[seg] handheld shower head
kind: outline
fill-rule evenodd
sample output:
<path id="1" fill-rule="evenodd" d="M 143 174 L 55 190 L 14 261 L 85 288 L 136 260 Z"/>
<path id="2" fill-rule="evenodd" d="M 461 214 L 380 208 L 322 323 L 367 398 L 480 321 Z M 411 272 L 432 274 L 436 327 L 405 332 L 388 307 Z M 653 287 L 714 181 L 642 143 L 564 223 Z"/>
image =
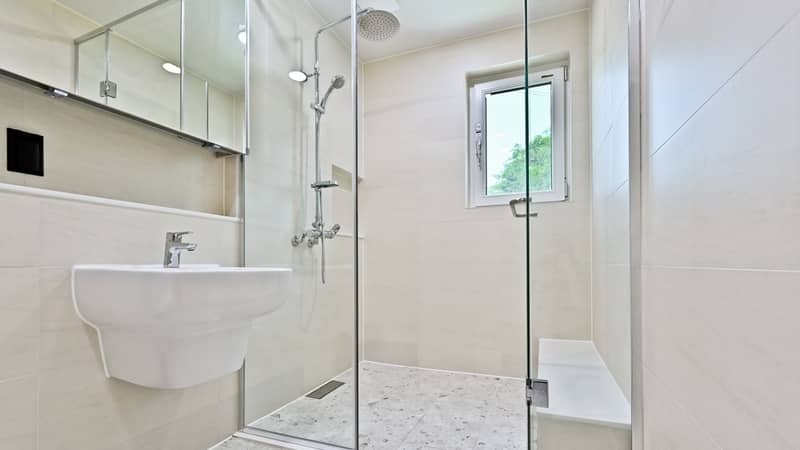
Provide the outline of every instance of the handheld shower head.
<path id="1" fill-rule="evenodd" d="M 331 84 L 332 88 L 337 89 L 339 89 L 343 87 L 345 83 L 345 79 L 344 76 L 340 75 L 336 75 L 332 80 Z"/>
<path id="2" fill-rule="evenodd" d="M 328 89 L 324 95 L 319 105 L 318 105 L 320 109 L 324 112 L 328 99 L 333 90 L 337 89 L 341 89 L 345 84 L 345 78 L 341 75 L 334 76 Z"/>

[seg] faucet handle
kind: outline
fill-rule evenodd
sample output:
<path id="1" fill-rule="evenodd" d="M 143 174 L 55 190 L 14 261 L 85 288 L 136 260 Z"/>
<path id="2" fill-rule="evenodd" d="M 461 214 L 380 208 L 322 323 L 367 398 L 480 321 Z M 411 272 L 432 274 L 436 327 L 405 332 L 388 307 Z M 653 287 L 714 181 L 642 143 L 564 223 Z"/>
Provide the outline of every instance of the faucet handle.
<path id="1" fill-rule="evenodd" d="M 166 239 L 169 241 L 181 241 L 182 237 L 188 235 L 193 234 L 193 232 L 189 231 L 183 231 L 181 232 L 167 232 L 166 235 Z"/>

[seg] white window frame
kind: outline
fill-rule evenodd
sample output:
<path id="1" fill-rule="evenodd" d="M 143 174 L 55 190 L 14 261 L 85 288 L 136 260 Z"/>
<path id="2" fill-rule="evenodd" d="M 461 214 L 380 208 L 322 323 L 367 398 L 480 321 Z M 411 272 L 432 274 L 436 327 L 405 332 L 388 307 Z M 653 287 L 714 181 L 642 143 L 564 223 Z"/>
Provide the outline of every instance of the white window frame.
<path id="1" fill-rule="evenodd" d="M 470 88 L 469 134 L 467 203 L 469 208 L 499 205 L 508 205 L 510 201 L 526 196 L 524 192 L 505 195 L 487 195 L 486 164 L 486 100 L 487 96 L 500 92 L 524 88 L 524 74 L 475 84 Z M 553 190 L 546 192 L 531 192 L 531 201 L 535 203 L 564 201 L 568 199 L 567 140 L 566 100 L 567 96 L 566 90 L 567 71 L 565 66 L 529 73 L 529 87 L 551 84 L 552 106 L 552 174 Z M 521 109 L 520 116 L 525 113 Z"/>

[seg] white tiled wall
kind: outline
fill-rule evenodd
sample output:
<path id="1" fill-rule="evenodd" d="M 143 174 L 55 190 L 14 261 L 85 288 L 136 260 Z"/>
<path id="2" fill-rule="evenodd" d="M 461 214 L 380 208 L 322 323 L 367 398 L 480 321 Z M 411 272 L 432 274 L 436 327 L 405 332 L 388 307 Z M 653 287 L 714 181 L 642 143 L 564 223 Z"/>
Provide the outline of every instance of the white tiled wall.
<path id="1" fill-rule="evenodd" d="M 236 184 L 226 183 L 226 164 L 229 172 L 238 169 L 238 158 L 223 159 L 197 146 L 146 127 L 81 104 L 50 98 L 34 90 L 6 80 L 0 80 L 0 154 L 5 155 L 6 141 L 6 126 L 44 136 L 44 178 L 7 171 L 4 164 L 0 170 L 0 183 L 5 183 L 156 205 L 216 214 L 236 214 Z"/>
<path id="2" fill-rule="evenodd" d="M 0 450 L 178 449 L 195 450 L 208 447 L 236 429 L 238 378 L 236 374 L 190 389 L 170 391 L 148 389 L 105 377 L 94 330 L 82 323 L 74 312 L 71 294 L 70 267 L 79 263 L 159 263 L 163 252 L 163 236 L 166 231 L 192 230 L 200 249 L 184 257 L 187 263 L 201 262 L 237 265 L 241 223 L 223 218 L 204 218 L 11 193 L 0 193 L 0 209 L 4 212 L 0 225 L 0 396 Z"/>
<path id="3" fill-rule="evenodd" d="M 524 46 L 522 28 L 518 28 L 366 64 L 364 71 L 365 180 L 363 184 L 365 243 L 365 355 L 367 359 L 427 367 L 519 376 L 525 368 L 525 221 L 512 218 L 507 206 L 465 209 L 465 163 L 467 144 L 467 72 L 522 61 Z M 572 144 L 571 152 L 572 196 L 569 202 L 534 205 L 540 217 L 533 221 L 533 263 L 534 345 L 538 337 L 590 339 L 589 248 L 590 187 L 589 183 L 588 12 L 581 12 L 535 23 L 531 28 L 532 57 L 569 53 L 570 69 Z"/>
<path id="4" fill-rule="evenodd" d="M 631 350 L 629 224 L 628 129 L 627 0 L 595 0 L 592 10 L 592 198 L 592 339 L 618 384 L 630 401 L 631 394 Z"/>
<path id="5" fill-rule="evenodd" d="M 667 1 L 647 0 L 645 4 L 644 63 L 644 130 L 646 144 L 643 172 L 643 199 L 644 419 L 646 448 L 800 449 L 800 433 L 797 428 L 797 403 L 800 399 L 798 335 L 795 318 L 800 312 L 797 300 L 800 283 L 797 239 L 800 153 L 797 124 L 800 119 L 800 3 L 792 0 L 759 2 Z"/>

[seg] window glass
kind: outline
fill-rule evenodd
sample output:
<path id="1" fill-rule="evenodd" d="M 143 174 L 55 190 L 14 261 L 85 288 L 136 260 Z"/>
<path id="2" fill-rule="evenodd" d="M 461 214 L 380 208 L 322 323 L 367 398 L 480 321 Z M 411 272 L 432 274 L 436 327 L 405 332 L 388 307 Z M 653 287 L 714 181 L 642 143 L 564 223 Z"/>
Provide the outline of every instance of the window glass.
<path id="1" fill-rule="evenodd" d="M 525 89 L 520 88 L 490 94 L 486 96 L 486 150 L 485 195 L 494 196 L 525 193 L 525 177 L 524 120 L 519 120 L 524 107 Z M 529 88 L 530 108 L 530 129 L 529 156 L 530 188 L 531 192 L 550 192 L 553 188 L 552 101 L 552 84 L 543 84 Z"/>

